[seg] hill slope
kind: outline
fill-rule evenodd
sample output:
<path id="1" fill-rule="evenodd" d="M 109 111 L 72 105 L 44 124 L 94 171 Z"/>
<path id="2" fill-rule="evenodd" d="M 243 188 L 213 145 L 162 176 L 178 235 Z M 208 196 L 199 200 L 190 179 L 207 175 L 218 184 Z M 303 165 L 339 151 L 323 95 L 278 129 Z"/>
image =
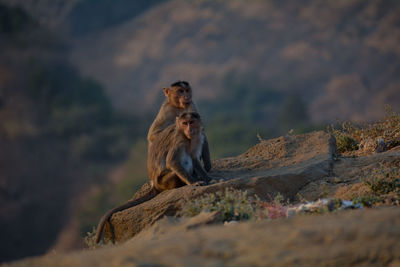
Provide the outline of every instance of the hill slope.
<path id="1" fill-rule="evenodd" d="M 83 77 L 67 60 L 66 46 L 61 37 L 39 23 L 22 9 L 0 4 L 0 91 L 0 234 L 4 242 L 0 245 L 0 262 L 44 253 L 54 244 L 59 233 L 71 218 L 82 200 L 80 195 L 88 191 L 89 185 L 103 181 L 109 167 L 125 158 L 132 141 L 141 127 L 136 120 L 115 113 L 101 86 L 94 81 Z"/>
<path id="2" fill-rule="evenodd" d="M 272 0 L 264 1 L 197 1 L 191 2 L 175 0 L 158 5 L 139 16 L 98 33 L 89 34 L 74 42 L 73 59 L 84 73 L 95 77 L 105 85 L 115 104 L 120 108 L 138 112 L 155 111 L 161 96 L 160 89 L 176 79 L 187 79 L 193 84 L 197 101 L 206 101 L 203 112 L 210 116 L 216 113 L 216 108 L 211 109 L 210 103 L 222 104 L 225 98 L 231 99 L 235 106 L 243 107 L 243 102 L 249 103 L 244 107 L 256 109 L 256 118 L 265 122 L 276 116 L 284 99 L 293 94 L 301 96 L 309 108 L 309 113 L 313 121 L 328 121 L 335 117 L 355 121 L 375 120 L 382 116 L 384 104 L 392 104 L 395 110 L 399 110 L 400 70 L 400 40 L 399 21 L 400 3 L 396 1 L 329 1 L 323 4 L 319 1 L 285 2 Z"/>

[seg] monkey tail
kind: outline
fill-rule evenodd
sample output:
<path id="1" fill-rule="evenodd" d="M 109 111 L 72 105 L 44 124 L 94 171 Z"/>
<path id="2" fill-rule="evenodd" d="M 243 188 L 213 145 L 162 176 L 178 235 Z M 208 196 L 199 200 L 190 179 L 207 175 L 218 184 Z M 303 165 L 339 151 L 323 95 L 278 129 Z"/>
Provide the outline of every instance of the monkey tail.
<path id="1" fill-rule="evenodd" d="M 105 224 L 111 217 L 114 213 L 124 210 L 143 203 L 155 197 L 155 196 L 160 192 L 153 187 L 152 187 L 150 191 L 146 194 L 143 196 L 136 199 L 130 200 L 125 203 L 106 212 L 106 213 L 100 220 L 98 224 L 96 232 L 95 241 L 97 243 L 99 243 L 101 239 L 103 230 Z"/>

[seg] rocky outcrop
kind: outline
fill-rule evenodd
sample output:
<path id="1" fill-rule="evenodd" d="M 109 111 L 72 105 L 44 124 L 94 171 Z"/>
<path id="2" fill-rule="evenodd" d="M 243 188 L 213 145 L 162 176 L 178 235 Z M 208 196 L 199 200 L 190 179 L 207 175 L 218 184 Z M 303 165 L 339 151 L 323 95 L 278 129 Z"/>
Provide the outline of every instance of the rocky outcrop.
<path id="1" fill-rule="evenodd" d="M 399 177 L 400 169 L 400 145 L 385 152 L 379 153 L 374 153 L 357 157 L 353 156 L 339 156 L 333 167 L 331 176 L 311 182 L 301 189 L 299 193 L 301 196 L 308 200 L 314 200 L 325 197 L 337 198 L 351 200 L 358 196 L 363 196 L 370 195 L 370 189 L 367 184 L 367 182 L 379 179 L 383 179 L 389 177 Z"/>
<path id="2" fill-rule="evenodd" d="M 336 212 L 319 215 L 296 216 L 286 219 L 232 222 L 222 225 L 213 223 L 219 220 L 218 213 L 203 212 L 192 218 L 163 215 L 178 215 L 182 204 L 186 200 L 191 200 L 202 194 L 234 187 L 256 193 L 262 198 L 267 199 L 278 191 L 288 197 L 293 197 L 298 191 L 302 194 L 318 194 L 330 188 L 337 193 L 328 191 L 328 196 L 335 197 L 341 190 L 336 186 L 353 187 L 364 180 L 360 178 L 378 170 L 384 174 L 393 171 L 397 174 L 400 166 L 398 147 L 386 152 L 355 158 L 341 156 L 336 160 L 335 143 L 331 136 L 322 132 L 317 132 L 298 136 L 287 136 L 261 142 L 240 156 L 215 161 L 212 174 L 222 181 L 211 185 L 200 187 L 188 186 L 162 193 L 152 200 L 134 208 L 115 214 L 111 221 L 117 235 L 118 241 L 122 241 L 135 234 L 129 241 L 117 246 L 107 246 L 91 251 L 83 251 L 65 254 L 59 253 L 51 253 L 42 257 L 27 259 L 7 265 L 12 267 L 59 266 L 238 266 L 350 266 L 358 265 L 397 266 L 400 262 L 400 242 L 400 211 L 399 206 Z M 134 197 L 145 193 L 149 188 L 147 183 Z"/>
<path id="3" fill-rule="evenodd" d="M 346 212 L 324 215 L 299 216 L 292 219 L 252 222 L 242 222 L 230 225 L 217 225 L 196 227 L 200 223 L 208 221 L 209 217 L 200 213 L 199 218 L 181 219 L 166 217 L 147 230 L 143 231 L 131 240 L 119 246 L 114 246 L 103 249 L 65 254 L 56 253 L 35 259 L 28 259 L 8 265 L 10 267 L 68 266 L 81 267 L 94 267 L 111 266 L 115 267 L 142 266 L 356 266 L 398 266 L 400 262 L 400 230 L 400 209 L 396 207 Z"/>
<path id="4" fill-rule="evenodd" d="M 206 186 L 188 186 L 163 192 L 153 199 L 135 207 L 114 214 L 110 220 L 110 225 L 105 228 L 106 236 L 111 239 L 113 233 L 116 242 L 121 242 L 127 240 L 165 216 L 173 216 L 178 215 L 184 203 L 205 194 L 232 188 L 246 190 L 251 194 L 257 194 L 262 200 L 271 200 L 278 193 L 292 200 L 300 189 L 309 183 L 330 175 L 334 159 L 336 155 L 336 146 L 335 139 L 329 134 L 320 131 L 296 136 L 285 136 L 269 140 L 262 141 L 243 154 L 236 157 L 222 159 L 214 161 L 211 175 L 219 182 Z M 140 191 L 135 194 L 134 198 L 144 194 L 149 189 L 149 185 L 145 184 Z"/>

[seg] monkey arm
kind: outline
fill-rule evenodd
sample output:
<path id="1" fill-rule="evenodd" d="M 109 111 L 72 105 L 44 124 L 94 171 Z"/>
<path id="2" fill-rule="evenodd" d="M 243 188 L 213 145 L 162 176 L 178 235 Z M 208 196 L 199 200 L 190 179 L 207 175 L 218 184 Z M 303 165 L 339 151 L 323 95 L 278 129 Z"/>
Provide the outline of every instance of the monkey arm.
<path id="1" fill-rule="evenodd" d="M 150 129 L 148 133 L 147 138 L 147 139 L 149 143 L 152 143 L 153 142 L 155 138 L 154 139 L 154 134 L 151 128 Z"/>
<path id="2" fill-rule="evenodd" d="M 168 103 L 169 102 L 165 101 L 164 102 L 160 108 L 160 109 L 155 119 L 151 125 L 148 132 L 147 139 L 149 142 L 149 143 L 153 142 L 157 134 L 159 134 L 165 127 L 164 128 L 164 123 L 167 119 L 165 115 L 167 112 L 168 114 Z"/>
<path id="3" fill-rule="evenodd" d="M 166 100 L 162 105 L 155 119 L 149 129 L 147 137 L 148 142 L 151 143 L 156 139 L 158 135 L 164 131 L 167 127 L 173 124 L 175 124 L 175 119 L 178 114 L 179 114 L 180 110 L 174 107 Z"/>
<path id="4" fill-rule="evenodd" d="M 147 137 L 148 142 L 151 143 L 155 140 L 157 134 L 159 134 L 162 130 L 162 124 L 160 120 L 158 119 L 158 115 L 157 117 L 152 124 L 149 129 L 149 131 Z"/>
<path id="5" fill-rule="evenodd" d="M 166 167 L 172 171 L 186 184 L 192 184 L 196 182 L 196 181 L 192 175 L 183 167 L 180 161 L 180 158 L 183 153 L 185 153 L 184 151 L 180 151 L 183 149 L 177 149 L 173 148 L 168 152 L 166 160 Z"/>
<path id="6" fill-rule="evenodd" d="M 207 183 L 211 180 L 210 176 L 207 173 L 202 166 L 200 161 L 196 159 L 194 159 L 193 162 L 193 167 L 195 172 L 197 176 L 199 176 Z"/>
<path id="7" fill-rule="evenodd" d="M 201 157 L 203 161 L 204 167 L 204 168 L 208 173 L 212 167 L 210 156 L 210 153 L 209 146 L 207 137 L 204 132 L 203 134 L 204 138 L 202 149 L 202 153 Z"/>

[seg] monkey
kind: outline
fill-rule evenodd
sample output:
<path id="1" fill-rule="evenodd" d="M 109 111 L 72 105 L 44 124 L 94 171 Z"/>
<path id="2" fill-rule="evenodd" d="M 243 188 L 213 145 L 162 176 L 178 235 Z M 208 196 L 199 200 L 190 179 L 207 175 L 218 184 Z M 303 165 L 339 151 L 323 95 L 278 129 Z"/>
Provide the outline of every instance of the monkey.
<path id="1" fill-rule="evenodd" d="M 130 200 L 119 206 L 108 211 L 99 221 L 96 232 L 95 242 L 99 244 L 105 223 L 109 220 L 114 213 L 118 212 L 143 203 L 153 198 L 161 192 L 187 185 L 204 185 L 208 183 L 211 178 L 207 174 L 200 162 L 204 139 L 204 130 L 200 116 L 197 112 L 184 112 L 175 118 L 175 123 L 167 127 L 149 146 L 147 165 L 151 188 L 148 193 L 138 199 Z"/>
<path id="2" fill-rule="evenodd" d="M 157 138 L 157 136 L 169 126 L 175 123 L 175 118 L 181 113 L 186 111 L 193 112 L 198 112 L 196 107 L 192 100 L 192 89 L 189 83 L 185 81 L 178 81 L 163 89 L 163 91 L 166 98 L 161 107 L 154 121 L 150 127 L 147 138 L 149 145 Z M 202 159 L 204 165 L 204 169 L 208 172 L 212 167 L 211 163 L 209 146 L 207 137 L 203 130 L 204 140 L 201 159 Z"/>
<path id="3" fill-rule="evenodd" d="M 182 112 L 186 111 L 190 111 L 197 112 L 197 109 L 195 105 L 192 100 L 192 90 L 188 82 L 184 81 L 177 81 L 169 86 L 162 89 L 166 98 L 163 103 L 154 121 L 150 127 L 147 138 L 149 143 L 153 142 L 157 135 L 170 125 L 175 123 L 175 118 Z"/>
<path id="4" fill-rule="evenodd" d="M 200 162 L 205 136 L 203 133 L 204 130 L 200 116 L 197 112 L 185 112 L 176 117 L 175 125 L 170 125 L 156 138 L 154 142 L 149 145 L 148 164 L 148 171 L 150 179 L 154 182 L 155 188 L 162 191 L 178 187 L 183 185 L 197 183 L 207 183 L 210 179 Z"/>

